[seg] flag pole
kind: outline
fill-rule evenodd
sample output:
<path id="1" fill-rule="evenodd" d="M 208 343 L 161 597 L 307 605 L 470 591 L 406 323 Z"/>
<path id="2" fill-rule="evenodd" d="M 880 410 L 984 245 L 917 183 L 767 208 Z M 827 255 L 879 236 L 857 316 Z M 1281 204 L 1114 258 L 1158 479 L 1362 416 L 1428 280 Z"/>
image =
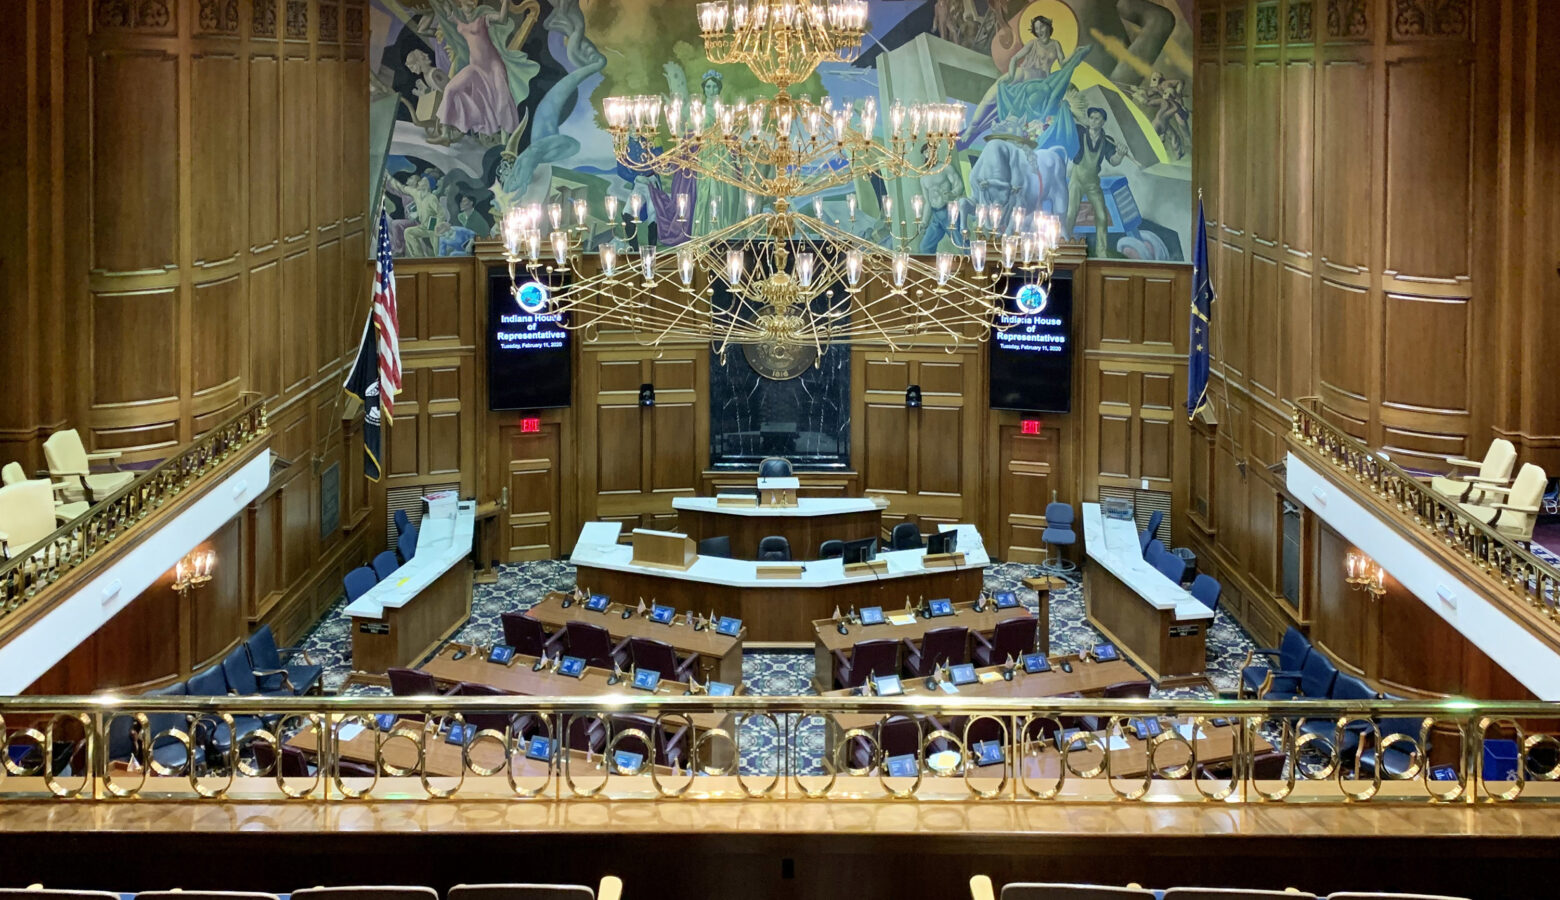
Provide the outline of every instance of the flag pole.
<path id="1" fill-rule="evenodd" d="M 377 207 L 370 221 L 370 227 L 373 231 L 369 244 L 370 248 L 377 248 L 379 221 L 384 211 L 385 203 L 384 183 L 388 176 L 388 168 L 381 172 Z M 343 386 L 337 390 L 337 397 L 332 419 L 338 421 L 345 419 L 344 400 L 348 393 Z M 368 282 L 370 286 L 369 319 L 371 325 L 373 313 L 373 276 L 371 273 Z M 338 372 L 338 377 L 344 372 L 348 372 L 355 361 L 355 354 L 353 359 L 347 361 Z"/>

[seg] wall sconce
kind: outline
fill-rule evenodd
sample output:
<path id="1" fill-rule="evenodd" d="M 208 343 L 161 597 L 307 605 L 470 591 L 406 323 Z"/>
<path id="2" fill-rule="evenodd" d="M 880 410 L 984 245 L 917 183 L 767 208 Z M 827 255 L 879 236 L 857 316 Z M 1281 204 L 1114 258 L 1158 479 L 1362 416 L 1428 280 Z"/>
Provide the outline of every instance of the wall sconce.
<path id="1" fill-rule="evenodd" d="M 1385 595 L 1384 580 L 1384 572 L 1381 567 L 1362 552 L 1350 550 L 1346 558 L 1346 582 L 1354 589 L 1368 592 L 1374 599 Z"/>
<path id="2" fill-rule="evenodd" d="M 915 409 L 922 407 L 922 392 L 919 385 L 913 384 L 907 387 L 905 394 L 905 404 L 907 408 Z"/>
<path id="3" fill-rule="evenodd" d="M 653 384 L 649 383 L 643 383 L 639 389 L 639 405 L 642 407 L 655 407 L 655 390 Z"/>
<path id="4" fill-rule="evenodd" d="M 212 579 L 212 570 L 214 566 L 214 551 L 191 552 L 176 565 L 174 582 L 172 586 L 183 598 L 193 589 L 197 589 L 209 583 Z"/>

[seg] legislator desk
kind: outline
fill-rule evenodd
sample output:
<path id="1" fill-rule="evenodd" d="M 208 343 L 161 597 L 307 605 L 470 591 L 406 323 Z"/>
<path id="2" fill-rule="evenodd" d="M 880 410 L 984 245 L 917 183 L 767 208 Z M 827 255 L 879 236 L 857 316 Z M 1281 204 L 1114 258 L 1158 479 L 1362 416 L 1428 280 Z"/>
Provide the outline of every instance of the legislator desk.
<path id="1" fill-rule="evenodd" d="M 1213 612 L 1143 559 L 1134 521 L 1105 518 L 1098 503 L 1084 503 L 1083 508 L 1084 541 L 1088 560 L 1083 572 L 1088 620 L 1142 667 L 1156 681 L 1171 678 L 1202 676 L 1205 670 L 1206 632 L 1213 620 Z"/>
<path id="2" fill-rule="evenodd" d="M 742 636 L 746 634 L 746 627 L 735 637 L 720 634 L 711 626 L 697 632 L 681 614 L 669 625 L 659 624 L 637 614 L 637 602 L 614 603 L 603 613 L 587 611 L 582 602 L 573 602 L 567 609 L 562 604 L 572 598 L 567 594 L 552 592 L 524 613 L 551 629 L 562 629 L 569 621 L 577 620 L 599 625 L 607 629 L 614 644 L 630 637 L 650 638 L 668 644 L 681 656 L 698 655 L 704 677 L 740 686 L 742 678 Z M 621 614 L 625 605 L 636 610 L 636 615 L 624 620 Z M 700 616 L 708 613 L 708 607 L 694 609 Z"/>
<path id="3" fill-rule="evenodd" d="M 391 667 L 412 665 L 435 650 L 470 617 L 473 588 L 470 557 L 476 512 L 474 502 L 462 501 L 452 516 L 422 518 L 414 557 L 344 608 L 351 621 L 353 669 L 368 673 L 383 673 Z"/>
<path id="4" fill-rule="evenodd" d="M 1070 758 L 1076 768 L 1087 770 L 1103 763 L 1098 747 L 1109 749 L 1111 778 L 1128 777 L 1141 778 L 1152 770 L 1150 752 L 1154 754 L 1152 762 L 1163 772 L 1189 764 L 1191 756 L 1187 744 L 1195 743 L 1197 763 L 1204 765 L 1224 764 L 1234 760 L 1238 729 L 1236 725 L 1210 726 L 1194 734 L 1191 723 L 1181 723 L 1177 727 L 1186 744 L 1168 735 L 1146 740 L 1120 732 L 1108 734 L 1103 731 L 1092 732 L 1099 744 L 1089 743 L 1086 748 L 1070 750 Z M 1053 740 L 1047 743 L 1050 752 L 1025 756 L 1024 775 L 1030 778 L 1057 779 L 1062 772 L 1062 759 Z M 1252 733 L 1253 754 L 1269 752 L 1274 747 L 1258 733 Z M 1208 783 L 1208 790 L 1217 791 L 1220 781 Z M 1165 745 L 1150 751 L 1154 744 Z M 1187 778 L 1201 777 L 1192 772 Z"/>
<path id="5" fill-rule="evenodd" d="M 716 498 L 694 497 L 676 497 L 671 503 L 678 512 L 679 530 L 697 540 L 722 536 L 730 537 L 733 557 L 756 560 L 760 539 L 774 535 L 786 537 L 793 556 L 797 560 L 816 559 L 820 543 L 829 540 L 848 540 L 882 536 L 882 510 L 886 504 L 867 498 L 798 498 L 796 507 L 742 506 L 720 505 Z"/>
<path id="6" fill-rule="evenodd" d="M 841 559 L 805 561 L 800 577 L 759 577 L 764 565 L 748 560 L 698 557 L 688 569 L 634 563 L 632 547 L 618 543 L 621 522 L 594 522 L 585 524 L 570 556 L 580 587 L 637 605 L 638 598 L 682 609 L 703 609 L 742 619 L 749 633 L 748 644 L 786 644 L 811 646 L 814 636 L 813 621 L 830 616 L 833 610 L 874 606 L 890 609 L 932 598 L 973 599 L 982 589 L 982 570 L 990 561 L 978 532 L 970 525 L 940 526 L 959 529 L 958 547 L 965 560 L 959 567 L 923 567 L 924 548 L 879 553 L 885 571 L 847 576 Z"/>
<path id="7" fill-rule="evenodd" d="M 914 622 L 901 625 L 888 621 L 886 616 L 902 613 L 903 609 L 884 608 L 885 622 L 875 625 L 846 624 L 848 633 L 840 635 L 837 622 L 831 617 L 813 621 L 815 660 L 814 690 L 823 693 L 831 690 L 833 676 L 832 653 L 837 650 L 849 655 L 854 645 L 861 641 L 883 639 L 920 641 L 927 631 L 938 628 L 964 626 L 989 638 L 997 623 L 1009 618 L 1026 617 L 1031 615 L 1023 605 L 1000 610 L 988 599 L 985 610 L 975 613 L 973 601 L 954 603 L 954 615 L 929 618 L 917 617 Z M 1043 644 L 1037 648 L 1038 652 L 1046 652 Z M 1036 618 L 1037 629 L 1042 621 Z"/>

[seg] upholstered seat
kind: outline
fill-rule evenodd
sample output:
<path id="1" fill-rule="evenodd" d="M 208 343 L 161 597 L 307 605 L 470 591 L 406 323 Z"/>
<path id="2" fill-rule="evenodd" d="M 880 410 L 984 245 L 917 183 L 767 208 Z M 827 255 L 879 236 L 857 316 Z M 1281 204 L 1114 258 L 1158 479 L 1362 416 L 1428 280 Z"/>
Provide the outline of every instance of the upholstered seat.
<path id="1" fill-rule="evenodd" d="M 447 893 L 447 900 L 619 900 L 622 893 L 622 881 L 614 876 L 606 876 L 601 879 L 598 892 L 582 885 L 546 884 L 523 883 L 474 885 L 460 884 L 451 887 Z"/>
<path id="2" fill-rule="evenodd" d="M 761 539 L 758 546 L 758 561 L 792 561 L 791 549 L 787 538 L 779 535 L 771 535 Z"/>
<path id="3" fill-rule="evenodd" d="M 631 637 L 628 642 L 633 665 L 637 669 L 645 669 L 658 672 L 663 679 L 681 682 L 685 682 L 698 673 L 698 657 L 694 654 L 679 662 L 672 647 L 665 642 L 643 637 Z"/>
<path id="4" fill-rule="evenodd" d="M 919 549 L 924 546 L 924 540 L 917 524 L 913 522 L 901 522 L 894 526 L 891 533 L 890 544 L 891 550 Z"/>
<path id="5" fill-rule="evenodd" d="M 1304 664 L 1312 649 L 1309 640 L 1297 628 L 1290 626 L 1286 630 L 1279 648 L 1259 648 L 1251 651 L 1242 666 L 1239 692 L 1244 695 L 1257 696 L 1270 696 L 1276 699 L 1287 699 L 1282 688 L 1276 693 L 1270 691 L 1270 675 L 1274 680 L 1282 677 L 1289 680 L 1297 680 Z M 1260 656 L 1267 658 L 1267 665 L 1253 665 L 1253 660 Z"/>
<path id="6" fill-rule="evenodd" d="M 44 452 L 50 474 L 54 479 L 69 482 L 70 486 L 65 492 L 65 502 L 89 501 L 95 503 L 131 483 L 136 475 L 132 472 L 115 471 L 95 473 L 91 472 L 91 463 L 101 461 L 112 462 L 122 454 L 117 451 L 87 452 L 75 428 L 53 433 L 44 443 Z"/>
<path id="7" fill-rule="evenodd" d="M 1037 620 L 1030 616 L 1017 616 L 997 622 L 990 640 L 978 632 L 973 633 L 973 659 L 976 664 L 983 667 L 1001 664 L 1009 658 L 1019 660 L 1024 655 L 1034 651 L 1037 641 Z"/>
<path id="8" fill-rule="evenodd" d="M 0 555 L 10 559 L 22 555 L 58 528 L 52 489 L 47 480 L 24 480 L 0 487 Z"/>
<path id="9" fill-rule="evenodd" d="M 1517 456 L 1514 445 L 1509 441 L 1497 438 L 1491 442 L 1482 461 L 1475 461 L 1461 458 L 1447 459 L 1449 463 L 1460 468 L 1475 469 L 1476 473 L 1471 475 L 1451 473 L 1445 476 L 1434 477 L 1431 481 L 1431 489 L 1447 498 L 1463 502 L 1484 503 L 1493 499 L 1481 489 L 1481 485 L 1505 486 L 1509 484 Z"/>
<path id="10" fill-rule="evenodd" d="M 349 571 L 343 581 L 344 589 L 347 602 L 351 603 L 373 588 L 378 583 L 379 577 L 373 568 L 362 566 Z"/>
<path id="11" fill-rule="evenodd" d="M 547 632 L 541 622 L 522 612 L 503 612 L 500 617 L 505 643 L 515 648 L 516 652 L 529 656 L 542 656 L 552 635 Z"/>
<path id="12" fill-rule="evenodd" d="M 875 639 L 857 642 L 848 655 L 838 650 L 833 651 L 833 674 L 836 688 L 858 688 L 872 675 L 893 675 L 898 673 L 901 643 L 892 639 Z"/>
<path id="13" fill-rule="evenodd" d="M 372 562 L 372 568 L 378 580 L 383 580 L 393 574 L 399 565 L 397 557 L 394 551 L 386 550 L 376 555 Z"/>
<path id="14" fill-rule="evenodd" d="M 251 665 L 263 691 L 286 685 L 295 695 L 302 695 L 321 686 L 323 667 L 315 663 L 306 651 L 296 647 L 278 647 L 269 624 L 261 626 L 245 643 Z M 293 659 L 301 659 L 302 663 L 295 663 Z"/>
<path id="15" fill-rule="evenodd" d="M 780 457 L 771 457 L 761 460 L 758 477 L 763 478 L 791 477 L 793 473 L 793 468 L 790 460 Z"/>
<path id="16" fill-rule="evenodd" d="M 1526 542 L 1531 540 L 1547 484 L 1546 472 L 1538 466 L 1529 463 L 1523 465 L 1509 488 L 1490 486 L 1481 489 L 1488 500 L 1481 504 L 1461 503 L 1463 510 L 1481 522 L 1494 528 L 1500 533 L 1516 541 Z"/>
<path id="17" fill-rule="evenodd" d="M 912 677 L 926 677 L 938 666 L 963 664 L 969 661 L 969 628 L 962 626 L 950 626 L 928 630 L 919 644 L 905 637 L 905 673 Z"/>
<path id="18" fill-rule="evenodd" d="M 697 546 L 697 551 L 700 556 L 727 558 L 732 558 L 732 550 L 729 536 L 714 536 L 700 539 Z"/>

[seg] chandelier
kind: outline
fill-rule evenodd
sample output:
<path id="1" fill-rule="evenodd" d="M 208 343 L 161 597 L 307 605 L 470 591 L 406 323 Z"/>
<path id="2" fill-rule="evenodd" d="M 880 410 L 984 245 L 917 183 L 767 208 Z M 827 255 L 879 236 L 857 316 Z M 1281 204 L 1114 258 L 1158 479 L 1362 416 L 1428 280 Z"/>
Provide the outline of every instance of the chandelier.
<path id="1" fill-rule="evenodd" d="M 673 194 L 657 205 L 657 220 L 691 231 L 695 219 L 714 224 L 675 247 L 659 248 L 650 241 L 644 199 L 636 190 L 626 203 L 609 194 L 603 207 L 610 234 L 599 234 L 586 200 L 513 207 L 503 217 L 503 243 L 516 300 L 527 313 L 552 313 L 568 329 L 625 331 L 642 344 L 707 340 L 721 357 L 734 345 L 758 345 L 770 353 L 819 355 L 834 342 L 876 341 L 895 351 L 923 343 L 956 349 L 1017 324 L 1025 312 L 1003 305 L 1007 279 L 1048 280 L 1061 233 L 1055 217 L 983 204 L 963 213 L 958 201 L 943 207 L 953 251 L 920 256 L 909 251 L 927 227 L 925 199 L 917 192 L 897 217 L 892 193 L 878 195 L 887 240 L 859 235 L 856 193 L 846 191 L 846 220 L 826 216 L 821 193 L 873 175 L 882 180 L 933 176 L 951 163 L 966 119 L 963 105 L 947 103 L 892 104 L 882 119 L 875 100 L 842 103 L 793 96 L 791 89 L 825 62 L 855 59 L 867 27 L 865 0 L 782 2 L 775 0 L 718 0 L 698 4 L 698 19 L 708 58 L 719 64 L 742 63 L 775 89 L 775 96 L 732 103 L 641 95 L 607 98 L 602 111 L 618 163 L 638 173 L 672 178 Z M 737 189 L 742 209 L 720 209 L 722 191 L 704 200 L 697 186 L 715 182 Z"/>

